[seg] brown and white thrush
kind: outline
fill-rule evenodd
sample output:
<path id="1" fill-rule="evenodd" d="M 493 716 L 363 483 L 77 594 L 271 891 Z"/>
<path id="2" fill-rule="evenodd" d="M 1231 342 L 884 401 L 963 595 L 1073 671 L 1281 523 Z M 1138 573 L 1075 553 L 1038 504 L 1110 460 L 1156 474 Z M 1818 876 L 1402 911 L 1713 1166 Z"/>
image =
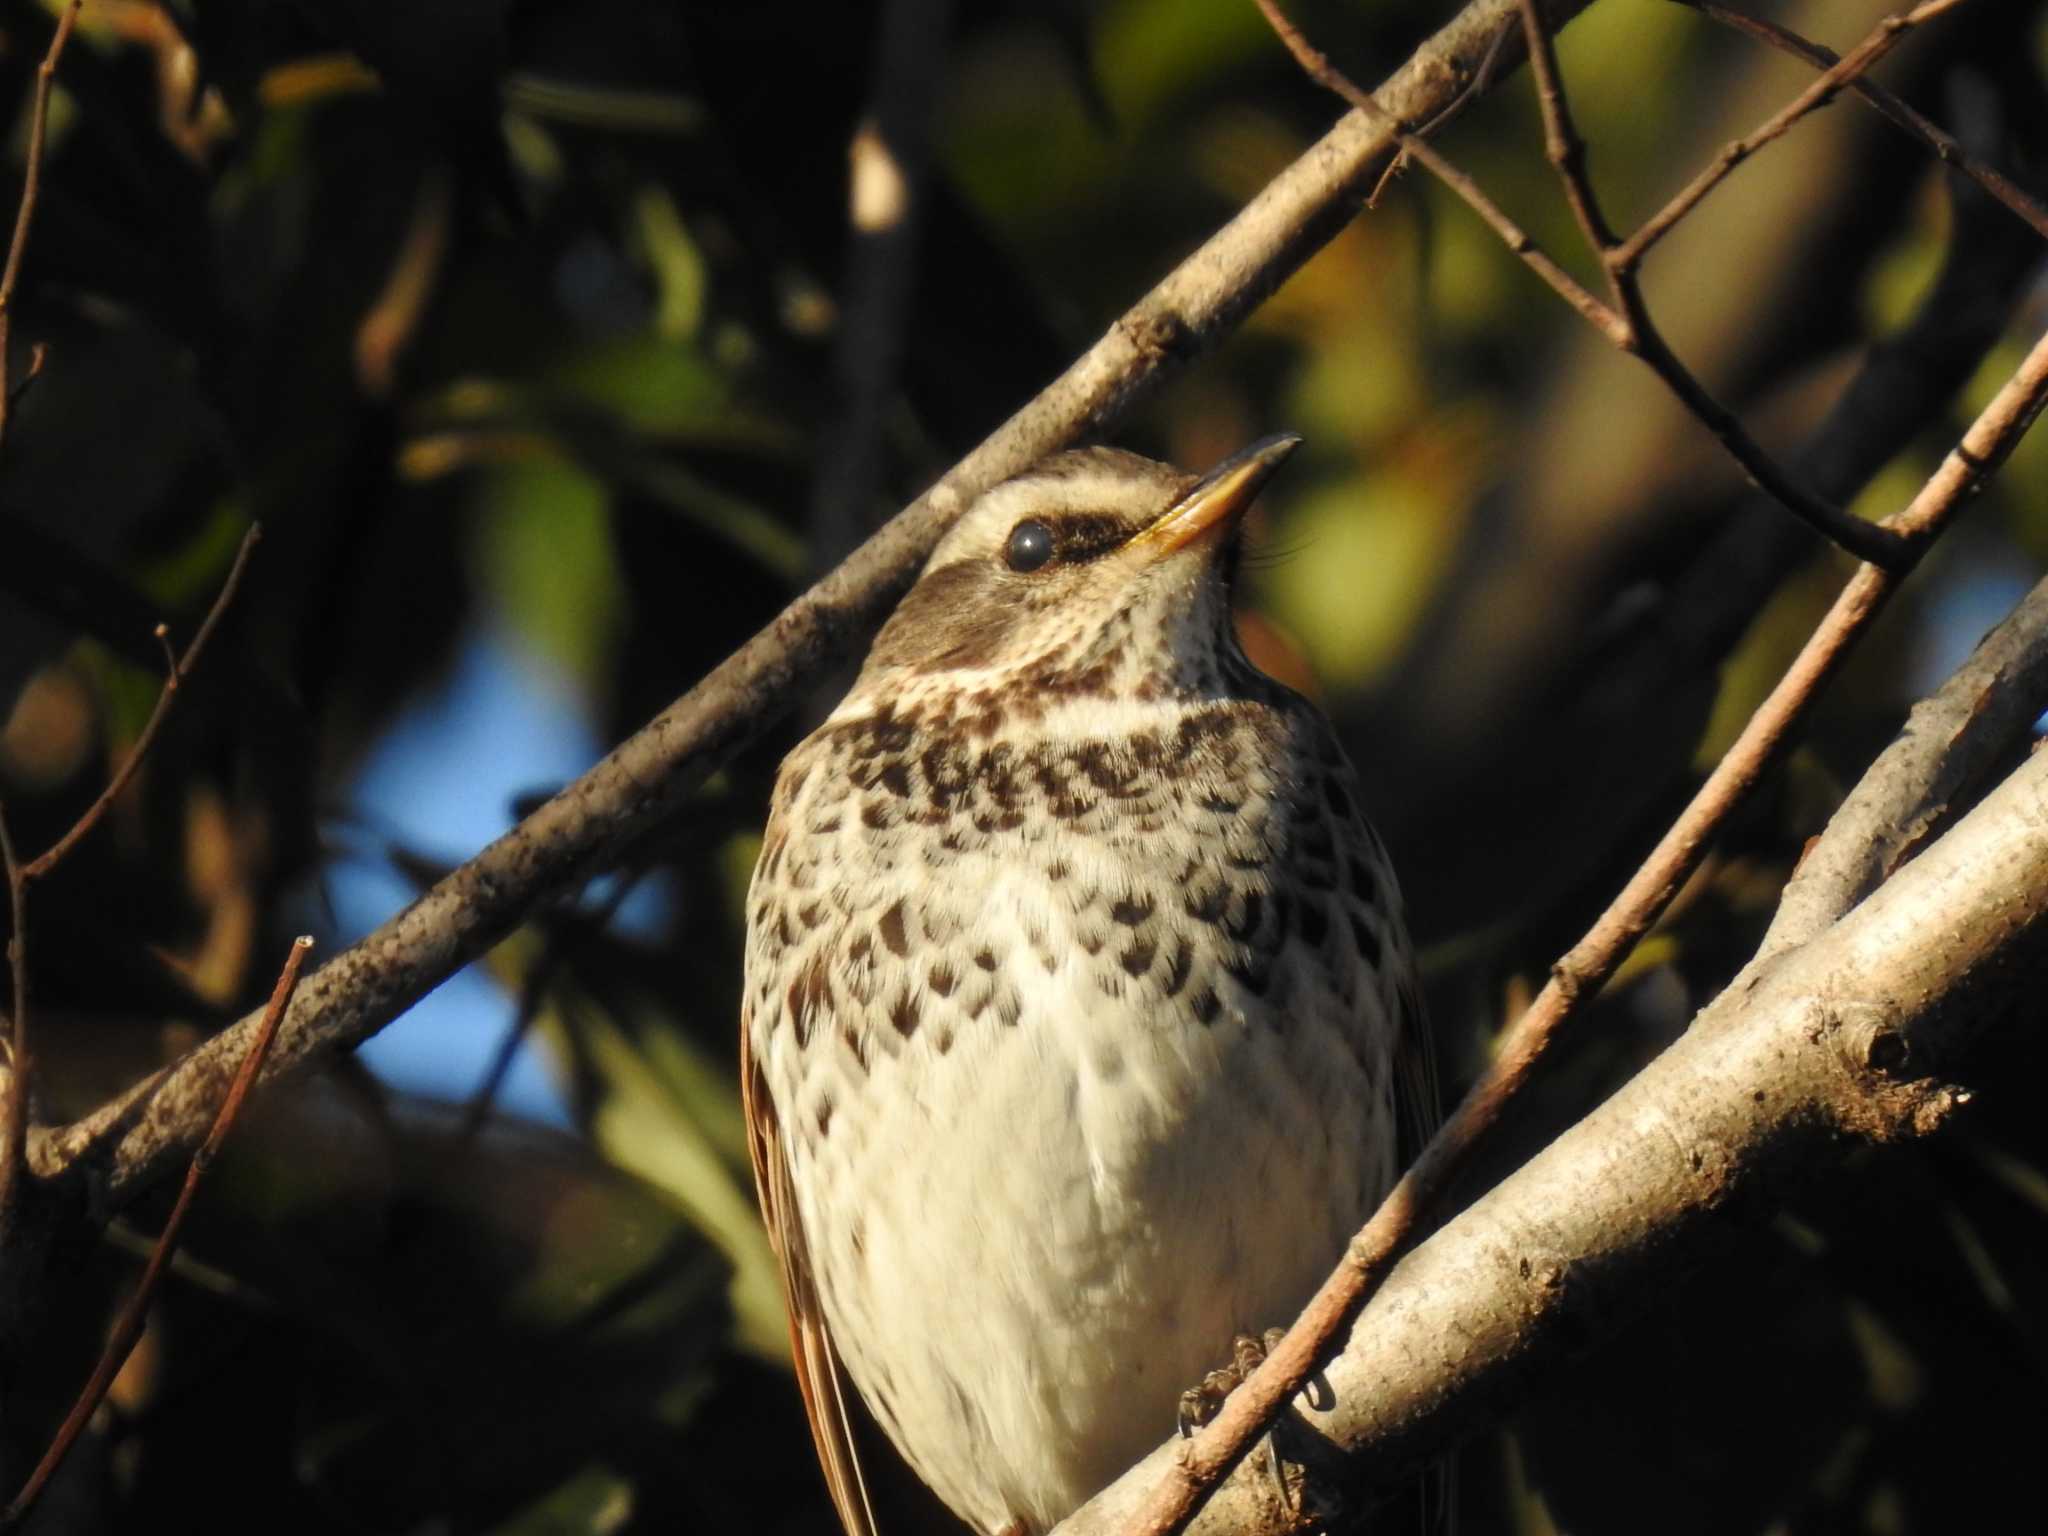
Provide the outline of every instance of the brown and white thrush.
<path id="1" fill-rule="evenodd" d="M 941 542 L 834 714 L 784 761 L 750 898 L 741 1065 L 761 1200 L 788 1278 L 798 1370 L 833 1499 L 850 1532 L 873 1529 L 847 1423 L 849 1384 L 937 1495 L 980 1532 L 1043 1532 L 1172 1431 L 1180 1394 L 1241 1335 L 1293 1317 L 1396 1175 L 1401 1126 L 1418 1118 L 1427 1069 L 1402 904 L 1382 845 L 1361 815 L 1353 770 L 1319 709 L 1254 669 L 1237 643 L 1230 603 L 1243 511 L 1298 439 L 1263 441 L 1199 478 L 1118 450 L 1066 452 L 978 498 Z"/>

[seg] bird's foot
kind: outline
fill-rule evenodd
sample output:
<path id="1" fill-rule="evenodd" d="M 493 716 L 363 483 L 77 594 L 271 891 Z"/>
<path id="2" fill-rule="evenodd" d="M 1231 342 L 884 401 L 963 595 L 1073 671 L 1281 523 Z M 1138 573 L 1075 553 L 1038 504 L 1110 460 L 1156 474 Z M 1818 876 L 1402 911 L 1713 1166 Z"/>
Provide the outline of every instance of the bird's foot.
<path id="1" fill-rule="evenodd" d="M 1232 1391 L 1257 1368 L 1285 1334 L 1285 1329 L 1271 1328 L 1260 1337 L 1241 1333 L 1233 1340 L 1231 1364 L 1208 1372 L 1199 1384 L 1184 1391 L 1179 1400 L 1178 1425 L 1181 1438 L 1187 1438 L 1214 1419 Z"/>

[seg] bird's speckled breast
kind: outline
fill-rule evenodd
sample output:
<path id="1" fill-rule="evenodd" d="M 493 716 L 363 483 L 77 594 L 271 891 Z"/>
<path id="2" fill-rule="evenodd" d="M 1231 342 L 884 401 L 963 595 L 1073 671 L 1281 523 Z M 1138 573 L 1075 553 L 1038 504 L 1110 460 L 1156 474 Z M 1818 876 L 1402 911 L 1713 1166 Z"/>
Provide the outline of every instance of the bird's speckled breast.
<path id="1" fill-rule="evenodd" d="M 1032 733 L 963 730 L 959 710 L 911 704 L 834 717 L 786 760 L 751 894 L 747 974 L 754 1048 L 773 1094 L 829 1321 L 853 1378 L 890 1433 L 940 1495 L 993 1530 L 1016 1518 L 1047 1524 L 1171 1428 L 1176 1395 L 1226 1355 L 1231 1335 L 1290 1317 L 1393 1173 L 1390 1065 L 1398 991 L 1410 978 L 1385 856 L 1356 809 L 1352 773 L 1319 715 L 1276 689 L 1274 698 L 1099 703 Z M 995 1360 L 1006 1389 L 968 1393 Z M 1294 1202 L 1293 1219 L 1275 1223 L 1272 1202 Z"/>

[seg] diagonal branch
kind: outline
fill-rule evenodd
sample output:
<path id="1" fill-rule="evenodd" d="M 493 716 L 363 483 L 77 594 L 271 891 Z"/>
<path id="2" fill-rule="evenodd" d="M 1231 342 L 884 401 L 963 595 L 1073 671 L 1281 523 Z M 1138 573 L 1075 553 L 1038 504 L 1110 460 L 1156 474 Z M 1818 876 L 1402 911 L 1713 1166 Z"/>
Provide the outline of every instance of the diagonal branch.
<path id="1" fill-rule="evenodd" d="M 1349 114 L 1116 323 L 1070 369 L 838 568 L 643 730 L 383 926 L 308 978 L 290 1011 L 266 1072 L 277 1076 L 355 1046 L 502 937 L 538 902 L 599 867 L 674 812 L 716 767 L 791 706 L 804 683 L 828 658 L 844 654 L 877 624 L 937 539 L 973 495 L 1087 433 L 1099 431 L 1144 393 L 1226 333 L 1350 220 L 1396 143 L 1388 119 L 1425 120 L 1452 107 L 1513 17 L 1513 0 L 1473 0 L 1398 71 L 1381 92 L 1381 115 Z M 256 1020 L 247 1017 L 146 1083 L 69 1127 L 35 1133 L 29 1151 L 37 1172 L 81 1179 L 100 1216 L 166 1170 L 202 1133 L 210 1101 L 204 1092 L 245 1049 Z M 1559 15 L 1575 15 L 1585 0 L 1561 0 Z"/>
<path id="2" fill-rule="evenodd" d="M 1423 165 L 1481 217 L 1511 251 L 1553 288 L 1570 306 L 1619 348 L 1627 347 L 1627 328 L 1622 316 L 1579 283 L 1471 179 L 1419 135 L 1404 129 L 1372 95 L 1367 93 L 1317 50 L 1279 9 L 1277 0 L 1254 0 L 1263 16 L 1306 74 L 1360 112 L 1385 123 L 1404 156 Z"/>
<path id="3" fill-rule="evenodd" d="M 1518 0 L 1523 27 L 1544 113 L 1547 151 L 1560 172 L 1571 207 L 1606 271 L 1613 301 L 1603 301 L 1582 286 L 1473 182 L 1416 134 L 1393 128 L 1403 153 L 1423 164 L 1482 218 L 1514 253 L 1613 345 L 1645 363 L 1764 491 L 1830 540 L 1862 560 L 1896 570 L 1909 566 L 1916 555 L 1892 534 L 1851 515 L 1803 486 L 1754 441 L 1736 416 L 1714 398 L 1684 366 L 1652 323 L 1635 277 L 1635 258 L 1625 261 L 1584 175 L 1584 146 L 1571 125 L 1547 32 L 1533 0 Z M 1306 40 L 1278 9 L 1277 0 L 1254 1 L 1305 72 L 1361 111 L 1372 114 L 1383 110 Z M 1930 4 L 1951 4 L 1960 0 L 1930 0 Z"/>
<path id="4" fill-rule="evenodd" d="M 1497 1046 L 1494 1059 L 1350 1244 L 1342 1261 L 1265 1360 L 1229 1397 L 1215 1418 L 1169 1459 L 1151 1496 L 1132 1516 L 1129 1536 L 1167 1536 L 1184 1528 L 1208 1491 L 1230 1472 L 1317 1372 L 1345 1329 L 1443 1199 L 1583 1001 L 1596 994 L 1666 908 L 1727 820 L 1778 757 L 1825 684 L 1904 578 L 1868 563 L 1858 568 L 1799 655 L 1652 853 L 1583 938 L 1557 962 L 1543 989 Z M 1887 527 L 1921 545 L 1933 538 L 2048 404 L 2048 334 L 2044 336 L 1911 503 L 1887 520 Z"/>
<path id="5" fill-rule="evenodd" d="M 1631 269 L 1742 162 L 1815 110 L 1831 103 L 1837 95 L 1889 53 L 1909 30 L 1963 4 L 1965 0 L 1924 0 L 1909 11 L 1882 19 L 1869 35 L 1831 66 L 1780 111 L 1750 133 L 1725 145 L 1711 163 L 1610 255 L 1610 266 Z"/>
<path id="6" fill-rule="evenodd" d="M 1626 240 L 1617 240 L 1602 213 L 1585 170 L 1585 146 L 1570 115 L 1553 43 L 1535 0 L 1521 0 L 1520 9 L 1545 129 L 1546 151 L 1588 244 L 1603 266 L 1628 339 L 1622 347 L 1645 362 L 1688 409 L 1707 426 L 1763 490 L 1837 543 L 1871 563 L 1896 571 L 1910 568 L 1918 553 L 1817 495 L 1778 465 L 1684 365 L 1655 325 L 1641 290 L 1639 270 L 1643 253 L 1697 206 L 1736 166 L 1873 66 L 1907 29 L 1963 1 L 1928 0 L 1907 16 L 1889 18 L 1837 68 L 1840 75 L 1831 83 L 1826 75 L 1752 134 L 1727 146 L 1707 169 Z"/>
<path id="7" fill-rule="evenodd" d="M 1335 1472 L 1339 1488 L 1393 1486 L 1529 1395 L 1546 1371 L 1624 1325 L 1702 1254 L 1712 1227 L 1743 1218 L 1742 1196 L 1842 1167 L 1853 1148 L 1931 1134 L 1971 1097 L 1940 1070 L 1993 1031 L 2005 1005 L 2037 986 L 2048 932 L 2048 753 L 2036 753 L 1935 845 L 1828 932 L 1754 977 L 1731 984 L 1672 1046 L 1605 1102 L 1406 1257 L 1282 1431 L 1286 1453 Z M 1129 1536 L 1137 1507 L 1177 1456 L 1168 1443 L 1054 1530 L 1053 1536 Z M 1203 1536 L 1299 1530 L 1299 1513 L 1276 1510 L 1249 1466 L 1188 1527 Z"/>
<path id="8" fill-rule="evenodd" d="M 261 535 L 261 525 L 252 525 L 243 537 L 224 583 L 182 658 L 169 654 L 168 631 L 160 624 L 156 635 L 167 651 L 167 675 L 152 712 L 123 761 L 99 796 L 55 844 L 23 867 L 24 880 L 31 882 L 48 875 L 90 834 L 129 785 L 141 767 L 171 711 L 183 683 L 191 677 L 217 627 L 233 601 Z"/>
<path id="9" fill-rule="evenodd" d="M 1799 862 L 1758 953 L 1763 960 L 1809 941 L 1846 912 L 1911 857 L 1989 769 L 2020 740 L 2048 706 L 2048 581 L 2043 581 L 1981 644 L 1938 692 L 1916 705 L 1903 732 L 1870 768 Z"/>
<path id="10" fill-rule="evenodd" d="M 95 1367 L 45 1453 L 19 1491 L 0 1512 L 0 1532 L 14 1529 L 21 1523 L 84 1430 L 141 1335 L 151 1303 L 177 1247 L 184 1224 L 201 1183 L 236 1122 L 275 1036 L 313 940 L 302 936 L 293 943 L 252 1040 L 214 1116 L 204 1141 L 192 1158 L 182 1187 L 135 1289 L 121 1310 Z"/>
<path id="11" fill-rule="evenodd" d="M 2048 240 L 2048 208 L 1992 165 L 1973 155 L 1955 138 L 1882 85 L 1859 76 L 1848 81 L 1848 88 L 1901 130 L 1921 141 L 1936 157 L 1969 178 L 2043 237 Z M 1675 0 L 1713 20 L 1766 43 L 1823 70 L 1840 64 L 1841 56 L 1766 18 L 1752 16 L 1711 0 Z"/>
<path id="12" fill-rule="evenodd" d="M 196 667 L 213 632 L 232 601 L 260 534 L 260 526 L 252 526 L 242 541 L 224 584 L 182 659 L 171 650 L 166 626 L 159 624 L 154 633 L 166 656 L 167 677 L 147 723 L 107 786 L 54 845 L 32 860 L 20 861 L 0 812 L 0 854 L 10 898 L 11 927 L 8 948 L 12 978 L 11 1036 L 4 1106 L 5 1130 L 0 1142 L 0 1237 L 13 1228 L 26 1174 L 30 1088 L 33 1066 L 27 1002 L 27 903 L 29 886 L 56 868 L 95 828 L 136 775 L 169 714 L 180 687 Z"/>

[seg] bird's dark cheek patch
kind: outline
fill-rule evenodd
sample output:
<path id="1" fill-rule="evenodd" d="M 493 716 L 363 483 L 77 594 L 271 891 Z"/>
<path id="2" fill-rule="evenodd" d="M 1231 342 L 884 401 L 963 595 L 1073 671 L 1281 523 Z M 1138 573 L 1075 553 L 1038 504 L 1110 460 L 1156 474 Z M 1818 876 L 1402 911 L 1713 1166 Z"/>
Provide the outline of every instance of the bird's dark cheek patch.
<path id="1" fill-rule="evenodd" d="M 1063 563 L 1078 564 L 1098 559 L 1124 546 L 1140 530 L 1108 514 L 1077 514 L 1058 519 L 1055 525 L 1059 558 Z"/>
<path id="2" fill-rule="evenodd" d="M 1029 612 L 1019 587 L 1022 579 L 997 573 L 986 560 L 967 560 L 948 565 L 926 574 L 904 599 L 876 639 L 870 656 L 886 665 L 909 666 L 928 672 L 988 666 L 1001 654 L 1015 627 Z"/>

